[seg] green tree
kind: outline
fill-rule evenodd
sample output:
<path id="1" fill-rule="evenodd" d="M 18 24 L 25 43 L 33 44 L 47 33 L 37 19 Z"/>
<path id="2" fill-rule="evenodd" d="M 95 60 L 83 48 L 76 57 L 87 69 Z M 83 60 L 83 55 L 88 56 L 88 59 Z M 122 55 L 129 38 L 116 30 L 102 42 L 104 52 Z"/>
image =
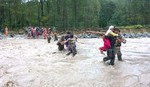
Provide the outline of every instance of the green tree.
<path id="1" fill-rule="evenodd" d="M 101 5 L 102 7 L 99 13 L 99 26 L 102 27 L 106 27 L 107 26 L 109 21 L 110 21 L 112 17 L 115 12 L 116 8 L 116 6 L 114 2 L 110 1 L 101 0 Z"/>

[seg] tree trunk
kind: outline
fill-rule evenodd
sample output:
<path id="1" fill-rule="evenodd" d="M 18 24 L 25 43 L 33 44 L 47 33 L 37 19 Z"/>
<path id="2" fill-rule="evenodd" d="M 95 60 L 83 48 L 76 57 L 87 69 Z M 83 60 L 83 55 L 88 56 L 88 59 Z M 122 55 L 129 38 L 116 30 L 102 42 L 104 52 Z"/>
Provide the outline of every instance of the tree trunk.
<path id="1" fill-rule="evenodd" d="M 75 0 L 73 0 L 74 6 L 74 25 L 76 29 L 77 27 L 77 1 Z"/>
<path id="2" fill-rule="evenodd" d="M 9 0 L 8 6 L 9 4 L 9 27 L 13 26 L 12 25 L 12 21 L 10 20 L 12 20 L 11 17 L 11 5 L 10 7 L 11 2 Z"/>
<path id="3" fill-rule="evenodd" d="M 40 14 L 40 19 L 42 19 L 44 15 L 44 9 L 43 8 L 44 4 L 43 0 L 40 0 L 40 10 L 41 16 Z M 42 26 L 44 26 L 44 22 L 42 20 Z"/>

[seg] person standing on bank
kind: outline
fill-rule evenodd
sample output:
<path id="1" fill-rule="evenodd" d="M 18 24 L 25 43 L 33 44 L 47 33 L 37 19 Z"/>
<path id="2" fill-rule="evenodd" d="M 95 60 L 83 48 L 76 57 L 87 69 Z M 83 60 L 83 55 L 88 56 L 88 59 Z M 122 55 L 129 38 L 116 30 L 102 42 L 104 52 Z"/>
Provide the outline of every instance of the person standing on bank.
<path id="1" fill-rule="evenodd" d="M 8 36 L 9 32 L 8 31 L 8 27 L 6 25 L 5 30 L 5 35 Z"/>
<path id="2" fill-rule="evenodd" d="M 36 27 L 32 27 L 32 32 L 31 30 L 32 35 L 32 39 L 33 37 L 35 40 L 36 33 Z"/>
<path id="3" fill-rule="evenodd" d="M 43 32 L 42 35 L 45 40 L 47 37 L 47 28 L 45 26 L 42 31 Z"/>

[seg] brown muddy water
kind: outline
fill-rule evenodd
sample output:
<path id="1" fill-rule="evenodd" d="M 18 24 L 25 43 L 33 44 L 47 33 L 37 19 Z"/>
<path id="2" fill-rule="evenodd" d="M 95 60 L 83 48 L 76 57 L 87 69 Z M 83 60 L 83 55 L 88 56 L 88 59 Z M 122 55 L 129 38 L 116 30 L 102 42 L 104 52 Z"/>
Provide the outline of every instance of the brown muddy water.
<path id="1" fill-rule="evenodd" d="M 98 48 L 103 45 L 102 39 L 79 39 L 77 43 L 77 48 L 78 54 L 74 57 L 70 56 L 66 56 L 66 51 L 62 52 L 58 52 L 56 42 L 52 41 L 49 45 L 46 40 L 40 39 L 6 39 L 0 40 L 0 87 L 150 87 L 150 38 L 140 38 L 138 39 L 127 39 L 127 44 L 122 44 L 123 62 L 118 61 L 116 57 L 115 66 L 110 66 L 102 62 L 102 60 L 105 55 L 100 54 Z"/>

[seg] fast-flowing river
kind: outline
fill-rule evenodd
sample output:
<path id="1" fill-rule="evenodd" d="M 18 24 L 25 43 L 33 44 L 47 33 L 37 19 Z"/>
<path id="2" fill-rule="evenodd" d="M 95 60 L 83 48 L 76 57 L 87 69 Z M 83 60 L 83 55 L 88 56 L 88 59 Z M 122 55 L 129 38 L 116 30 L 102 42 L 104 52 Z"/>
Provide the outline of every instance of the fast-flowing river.
<path id="1" fill-rule="evenodd" d="M 150 87 L 150 38 L 128 39 L 126 44 L 122 44 L 122 48 L 123 60 L 122 62 L 118 61 L 116 57 L 114 66 L 107 65 L 101 60 L 107 55 L 100 54 L 98 48 L 104 44 L 101 38 L 99 39 L 78 39 L 77 45 L 77 49 L 78 53 L 75 57 L 70 56 L 66 56 L 66 51 L 62 52 L 58 52 L 56 42 L 52 41 L 49 45 L 46 40 L 40 39 L 6 39 L 0 40 L 0 87 Z"/>

